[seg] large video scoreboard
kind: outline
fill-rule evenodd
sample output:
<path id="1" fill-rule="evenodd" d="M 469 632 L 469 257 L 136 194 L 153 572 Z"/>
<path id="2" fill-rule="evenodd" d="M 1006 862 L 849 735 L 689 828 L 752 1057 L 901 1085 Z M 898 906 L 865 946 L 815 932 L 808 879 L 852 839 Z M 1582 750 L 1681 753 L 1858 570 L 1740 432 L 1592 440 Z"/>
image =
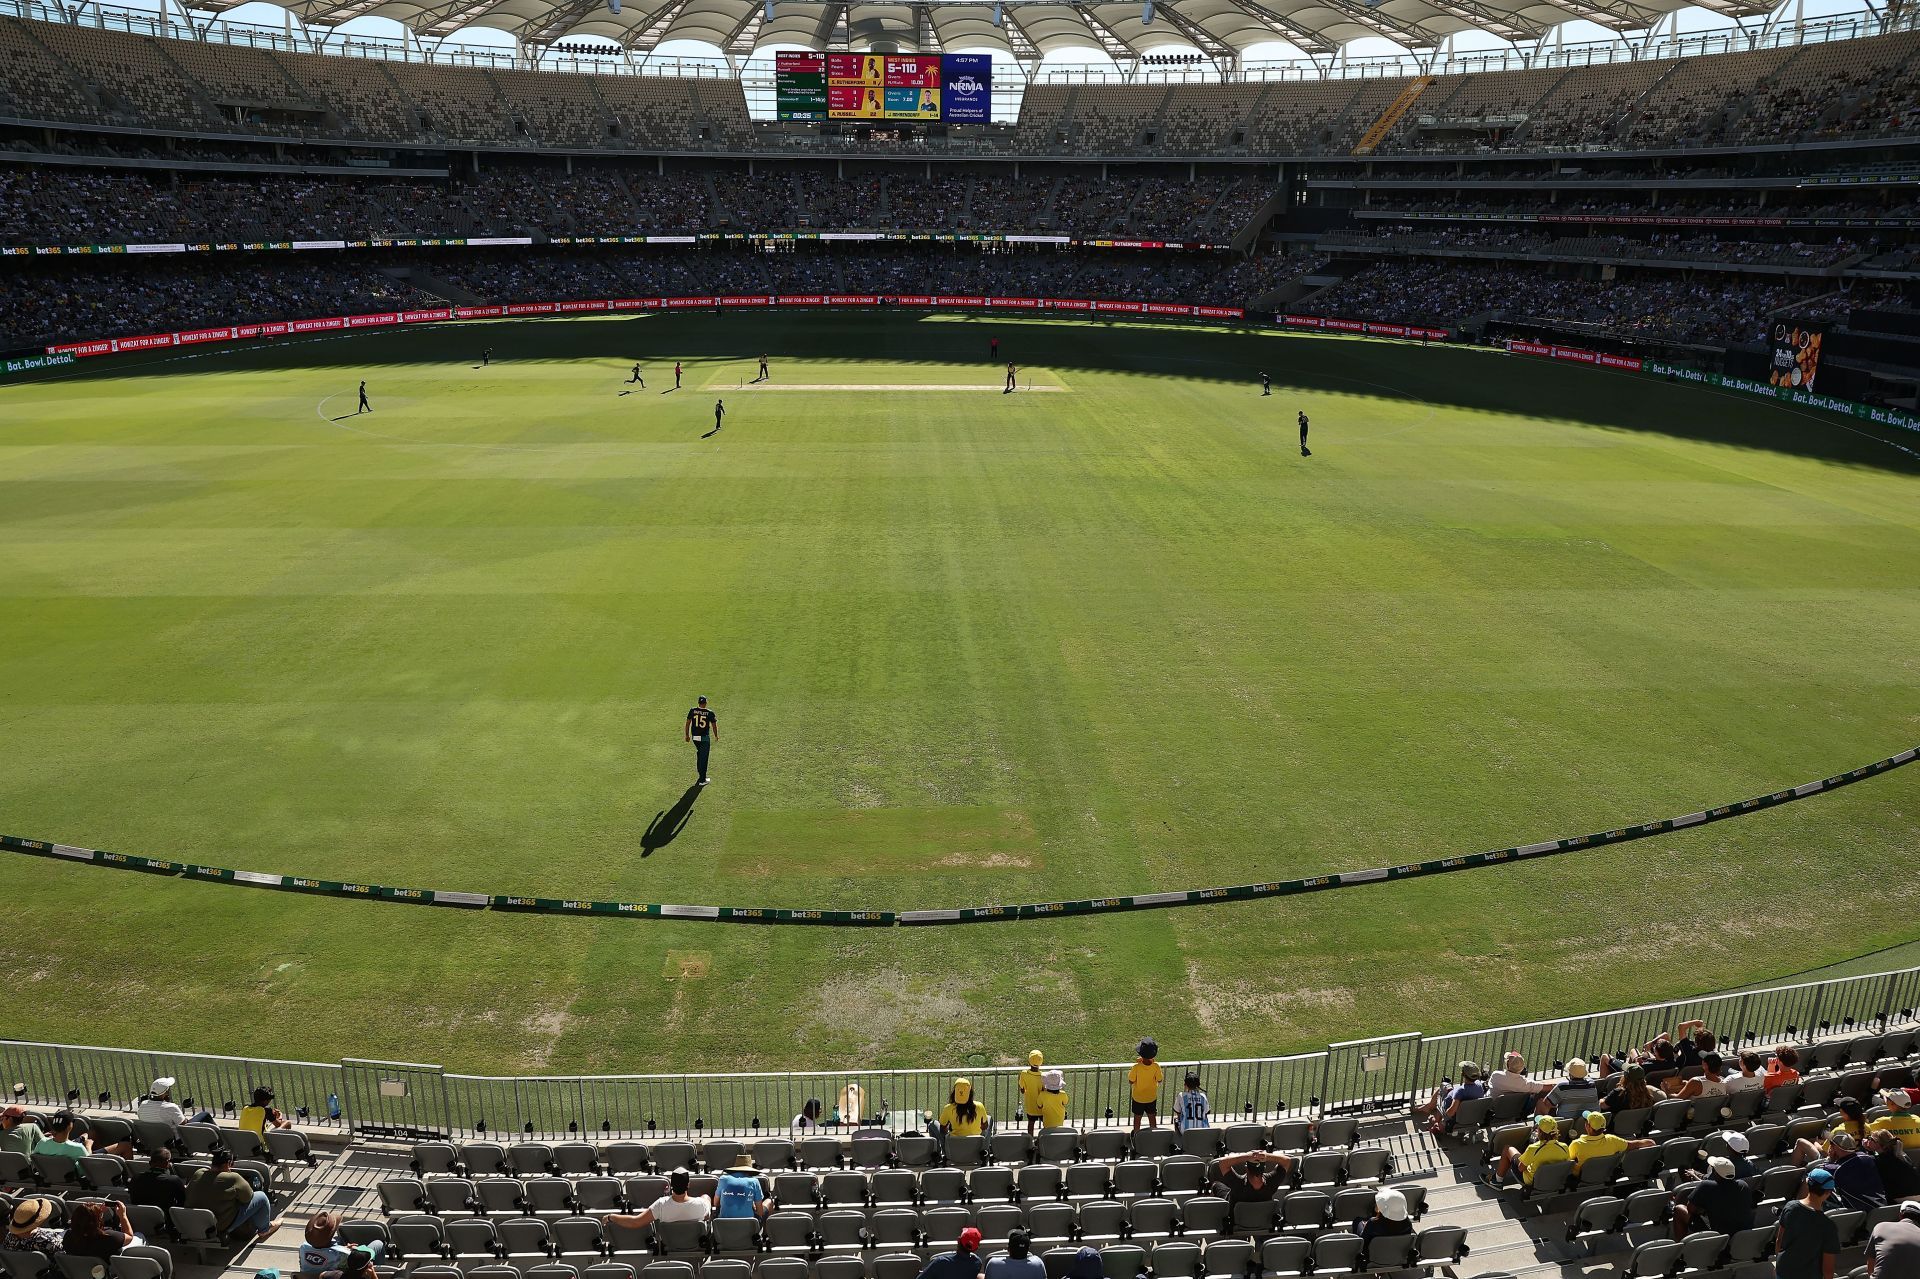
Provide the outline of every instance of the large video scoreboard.
<path id="1" fill-rule="evenodd" d="M 991 56 L 983 54 L 924 55 L 781 52 L 776 54 L 776 117 L 783 121 L 849 120 L 984 123 L 991 119 Z"/>

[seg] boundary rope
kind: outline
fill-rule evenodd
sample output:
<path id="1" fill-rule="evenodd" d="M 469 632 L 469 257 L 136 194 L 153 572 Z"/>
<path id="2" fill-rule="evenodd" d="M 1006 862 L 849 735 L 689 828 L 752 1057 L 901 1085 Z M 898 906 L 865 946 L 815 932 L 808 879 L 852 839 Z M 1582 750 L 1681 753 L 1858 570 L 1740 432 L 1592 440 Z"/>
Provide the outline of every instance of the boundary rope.
<path id="1" fill-rule="evenodd" d="M 1682 816 L 1593 833 L 1426 861 L 1290 880 L 1062 901 L 901 911 L 712 906 L 549 898 L 396 887 L 289 876 L 118 853 L 0 834 L 0 850 L 151 874 L 282 891 L 456 908 L 532 913 L 777 924 L 877 927 L 908 927 L 1110 913 L 1288 896 L 1488 867 L 1531 857 L 1558 855 L 1653 837 L 1750 814 L 1844 787 L 1909 764 L 1920 757 L 1918 746 L 1840 774 Z"/>

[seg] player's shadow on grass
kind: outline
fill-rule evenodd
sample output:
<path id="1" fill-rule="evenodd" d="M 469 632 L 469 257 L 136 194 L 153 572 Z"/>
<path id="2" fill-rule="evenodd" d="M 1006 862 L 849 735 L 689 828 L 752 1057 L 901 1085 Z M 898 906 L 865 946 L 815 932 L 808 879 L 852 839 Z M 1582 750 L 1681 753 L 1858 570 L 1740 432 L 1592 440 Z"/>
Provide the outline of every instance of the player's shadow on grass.
<path id="1" fill-rule="evenodd" d="M 689 787 L 670 809 L 657 812 L 642 837 L 641 845 L 643 858 L 668 845 L 680 834 L 689 820 L 701 788 L 697 782 Z"/>

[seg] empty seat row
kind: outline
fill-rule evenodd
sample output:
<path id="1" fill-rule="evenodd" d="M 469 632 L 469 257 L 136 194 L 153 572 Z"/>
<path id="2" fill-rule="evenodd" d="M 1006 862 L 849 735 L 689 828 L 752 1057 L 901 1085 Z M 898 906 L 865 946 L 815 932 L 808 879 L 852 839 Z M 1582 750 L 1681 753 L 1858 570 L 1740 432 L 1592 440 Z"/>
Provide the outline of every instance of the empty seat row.
<path id="1" fill-rule="evenodd" d="M 1412 1234 L 1366 1240 L 1346 1232 L 1325 1234 L 1313 1240 L 1275 1235 L 1261 1243 L 1223 1238 L 1203 1242 L 1167 1238 L 1147 1243 L 1109 1242 L 1098 1249 L 1107 1279 L 1133 1279 L 1148 1272 L 1157 1279 L 1197 1279 L 1201 1276 L 1279 1279 L 1296 1276 L 1450 1266 L 1469 1254 L 1463 1227 L 1444 1225 Z M 783 1279 L 916 1279 L 930 1249 L 913 1251 L 872 1252 L 816 1250 L 806 1255 L 714 1256 L 654 1257 L 648 1254 L 615 1254 L 611 1261 L 587 1252 L 513 1255 L 430 1261 L 409 1270 L 418 1279 L 695 1279 Z M 1050 1279 L 1062 1279 L 1080 1249 L 1070 1246 L 1037 1249 Z M 999 1250 L 990 1242 L 981 1249 L 985 1256 Z"/>
<path id="2" fill-rule="evenodd" d="M 1198 1196 L 1211 1188 L 1213 1171 L 1205 1160 L 1182 1156 L 1158 1162 L 1135 1160 L 1117 1164 L 1029 1165 L 1020 1167 L 934 1168 L 918 1173 L 909 1170 L 786 1172 L 759 1177 L 771 1197 L 784 1208 L 814 1208 L 1090 1200 Z M 669 1177 L 655 1173 L 629 1177 L 584 1176 L 388 1178 L 378 1185 L 386 1214 L 416 1212 L 488 1215 L 611 1210 L 621 1204 L 645 1205 L 667 1193 Z M 1393 1173 L 1392 1156 L 1385 1148 L 1370 1147 L 1344 1151 L 1317 1151 L 1295 1160 L 1289 1175 L 1275 1180 L 1302 1189 L 1373 1185 Z M 718 1185 L 714 1173 L 693 1176 L 689 1192 L 698 1197 L 712 1197 Z"/>
<path id="3" fill-rule="evenodd" d="M 927 1246 L 954 1239 L 969 1225 L 993 1241 L 1022 1228 L 1041 1242 L 1089 1242 L 1141 1238 L 1310 1235 L 1365 1220 L 1374 1210 L 1374 1191 L 1356 1190 L 1333 1195 L 1304 1190 L 1275 1199 L 1232 1204 L 1215 1196 L 1200 1196 L 1181 1202 L 1158 1198 L 1084 1203 L 996 1204 L 978 1208 L 956 1205 L 929 1208 L 827 1209 L 818 1213 L 776 1209 L 765 1218 L 724 1218 L 709 1222 L 658 1222 L 642 1230 L 590 1215 L 447 1218 L 422 1214 L 344 1224 L 342 1230 L 356 1242 L 380 1238 L 402 1257 L 652 1252 L 726 1252 L 811 1251 L 839 1247 L 866 1249 Z M 1424 1212 L 1425 1186 L 1402 1186 L 1413 1220 Z"/>

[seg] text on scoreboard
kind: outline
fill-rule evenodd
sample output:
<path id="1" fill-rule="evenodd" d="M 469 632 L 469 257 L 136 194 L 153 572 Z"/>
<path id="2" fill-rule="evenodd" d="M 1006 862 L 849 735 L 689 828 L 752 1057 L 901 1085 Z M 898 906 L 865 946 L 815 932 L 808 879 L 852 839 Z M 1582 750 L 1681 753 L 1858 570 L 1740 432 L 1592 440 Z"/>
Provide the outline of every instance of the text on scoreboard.
<path id="1" fill-rule="evenodd" d="M 838 120 L 985 122 L 990 121 L 991 56 L 982 54 L 919 55 L 833 54 L 794 51 L 776 53 L 776 106 L 778 119 L 799 121 Z"/>

